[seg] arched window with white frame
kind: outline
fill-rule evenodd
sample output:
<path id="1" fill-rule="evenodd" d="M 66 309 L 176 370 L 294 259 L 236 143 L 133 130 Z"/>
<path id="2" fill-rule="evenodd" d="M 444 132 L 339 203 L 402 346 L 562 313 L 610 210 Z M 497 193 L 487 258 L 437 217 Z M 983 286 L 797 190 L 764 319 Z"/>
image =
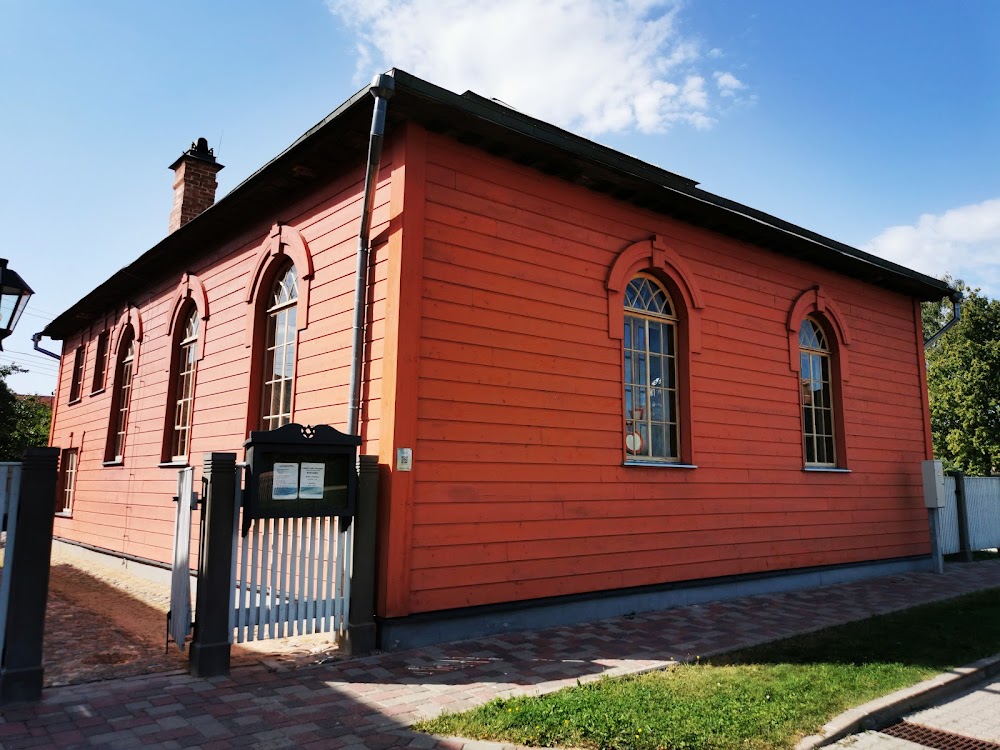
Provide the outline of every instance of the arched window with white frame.
<path id="1" fill-rule="evenodd" d="M 175 352 L 176 362 L 176 375 L 174 381 L 173 416 L 170 443 L 170 458 L 172 462 L 186 462 L 189 454 L 193 413 L 194 390 L 197 360 L 197 347 L 200 321 L 197 308 L 192 305 L 185 317 Z"/>
<path id="2" fill-rule="evenodd" d="M 298 281 L 295 265 L 290 264 L 277 274 L 268 299 L 269 304 L 264 312 L 266 329 L 263 356 L 260 430 L 273 430 L 291 422 L 296 353 Z"/>
<path id="3" fill-rule="evenodd" d="M 679 462 L 681 458 L 681 445 L 678 376 L 678 319 L 674 305 L 668 293 L 656 279 L 646 274 L 638 274 L 631 279 L 624 293 L 624 330 L 623 345 L 624 369 L 625 446 L 627 455 L 633 459 L 660 462 Z"/>
<path id="4" fill-rule="evenodd" d="M 837 454 L 835 421 L 837 408 L 834 402 L 834 382 L 833 353 L 822 325 L 813 317 L 805 317 L 799 330 L 800 387 L 802 413 L 804 458 L 806 466 L 825 467 L 837 467 Z"/>
<path id="5" fill-rule="evenodd" d="M 105 460 L 112 462 L 119 462 L 123 460 L 125 447 L 129 413 L 132 391 L 136 350 L 136 341 L 133 329 L 129 326 L 120 339 L 118 361 L 115 368 L 111 417 L 111 426 Z"/>

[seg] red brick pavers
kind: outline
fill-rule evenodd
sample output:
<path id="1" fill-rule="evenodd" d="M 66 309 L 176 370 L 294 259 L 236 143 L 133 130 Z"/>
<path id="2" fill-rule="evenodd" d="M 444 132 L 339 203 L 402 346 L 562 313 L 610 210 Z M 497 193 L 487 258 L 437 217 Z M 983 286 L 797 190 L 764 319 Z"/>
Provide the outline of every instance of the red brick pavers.
<path id="1" fill-rule="evenodd" d="M 183 675 L 147 676 L 50 689 L 39 704 L 6 707 L 0 721 L 0 747 L 12 749 L 34 747 L 286 748 L 484 747 L 478 743 L 439 739 L 411 732 L 405 728 L 417 719 L 474 706 L 498 696 L 546 692 L 606 675 L 628 674 L 666 666 L 675 661 L 732 649 L 1000 585 L 1000 561 L 949 565 L 944 575 L 915 572 L 814 589 L 685 606 L 652 613 L 359 658 L 287 672 L 275 672 L 259 666 L 234 669 L 231 677 L 202 680 Z"/>

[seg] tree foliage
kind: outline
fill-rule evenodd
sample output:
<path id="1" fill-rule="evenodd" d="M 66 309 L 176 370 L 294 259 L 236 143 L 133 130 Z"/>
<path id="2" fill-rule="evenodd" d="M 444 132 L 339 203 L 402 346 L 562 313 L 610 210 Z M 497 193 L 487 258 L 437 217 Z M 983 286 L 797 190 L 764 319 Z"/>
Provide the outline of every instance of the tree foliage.
<path id="1" fill-rule="evenodd" d="M 947 469 L 955 469 L 976 475 L 987 475 L 1000 468 L 1000 302 L 983 296 L 978 289 L 970 289 L 960 282 L 951 282 L 965 293 L 960 321 L 927 350 L 926 355 L 930 407 L 935 456 L 943 460 Z M 940 329 L 944 314 L 942 307 L 924 307 L 925 337 Z"/>
<path id="2" fill-rule="evenodd" d="M 24 370 L 13 365 L 0 366 L 0 461 L 19 461 L 26 447 L 39 447 L 47 445 L 51 416 L 51 410 L 48 405 L 32 397 L 21 398 L 11 390 L 6 381 L 7 376 Z"/>

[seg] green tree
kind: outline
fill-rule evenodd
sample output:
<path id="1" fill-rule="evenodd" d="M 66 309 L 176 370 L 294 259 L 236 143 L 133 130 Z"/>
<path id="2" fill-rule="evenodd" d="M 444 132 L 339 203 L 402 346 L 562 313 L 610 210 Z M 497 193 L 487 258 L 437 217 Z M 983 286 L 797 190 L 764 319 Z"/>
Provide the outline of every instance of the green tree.
<path id="1" fill-rule="evenodd" d="M 938 301 L 924 302 L 921 305 L 922 323 L 924 338 L 927 339 L 943 327 L 951 317 L 952 311 L 952 304 L 948 298 L 944 297 Z M 955 289 L 965 293 L 970 290 L 962 279 L 954 279 L 947 273 L 940 279 Z"/>
<path id="2" fill-rule="evenodd" d="M 960 321 L 940 338 L 926 353 L 931 419 L 935 456 L 943 460 L 947 469 L 957 469 L 974 475 L 987 475 L 1000 468 L 1000 302 L 983 296 L 978 289 L 969 289 L 959 282 L 955 284 L 965 292 Z M 934 330 L 940 327 L 933 314 L 925 315 L 925 326 L 929 317 Z"/>
<path id="3" fill-rule="evenodd" d="M 32 397 L 21 398 L 11 390 L 5 379 L 10 375 L 24 370 L 14 365 L 0 366 L 0 461 L 18 461 L 26 447 L 38 447 L 47 445 L 52 411 L 48 405 Z"/>

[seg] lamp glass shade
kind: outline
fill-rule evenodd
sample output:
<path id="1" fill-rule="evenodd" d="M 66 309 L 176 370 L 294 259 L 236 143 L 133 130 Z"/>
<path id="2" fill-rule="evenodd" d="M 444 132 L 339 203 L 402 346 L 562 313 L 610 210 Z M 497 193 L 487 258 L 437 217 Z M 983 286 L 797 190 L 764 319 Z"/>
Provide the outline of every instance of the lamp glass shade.
<path id="1" fill-rule="evenodd" d="M 33 292 L 16 272 L 6 267 L 6 261 L 0 259 L 0 300 L 0 340 L 12 333 Z"/>

